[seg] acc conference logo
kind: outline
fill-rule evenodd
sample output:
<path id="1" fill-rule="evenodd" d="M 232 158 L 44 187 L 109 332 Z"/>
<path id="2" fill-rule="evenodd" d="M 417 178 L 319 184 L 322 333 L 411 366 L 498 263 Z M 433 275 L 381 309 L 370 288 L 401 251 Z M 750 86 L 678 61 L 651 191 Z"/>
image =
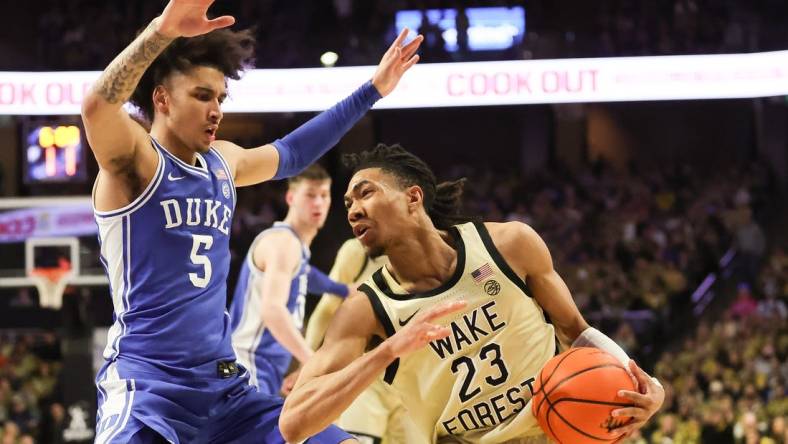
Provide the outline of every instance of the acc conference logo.
<path id="1" fill-rule="evenodd" d="M 485 292 L 489 295 L 494 296 L 500 293 L 501 287 L 499 283 L 495 280 L 492 279 L 485 282 L 484 287 Z"/>
<path id="2" fill-rule="evenodd" d="M 223 182 L 222 187 L 222 192 L 225 198 L 229 199 L 230 197 L 230 190 L 229 186 L 227 182 Z"/>
<path id="3" fill-rule="evenodd" d="M 69 420 L 67 428 L 63 432 L 62 436 L 64 441 L 82 441 L 90 439 L 94 437 L 94 428 L 88 425 L 92 419 L 84 402 L 79 402 L 68 407 L 68 412 Z"/>

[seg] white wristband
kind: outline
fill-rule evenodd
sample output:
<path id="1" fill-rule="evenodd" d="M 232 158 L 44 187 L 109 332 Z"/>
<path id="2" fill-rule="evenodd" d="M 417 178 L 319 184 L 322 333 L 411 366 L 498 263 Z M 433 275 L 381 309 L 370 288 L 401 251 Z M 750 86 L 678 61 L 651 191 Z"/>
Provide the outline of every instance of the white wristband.
<path id="1" fill-rule="evenodd" d="M 601 349 L 611 354 L 623 364 L 629 372 L 629 363 L 630 359 L 624 350 L 610 338 L 598 330 L 592 327 L 588 327 L 576 338 L 571 347 L 592 347 Z"/>

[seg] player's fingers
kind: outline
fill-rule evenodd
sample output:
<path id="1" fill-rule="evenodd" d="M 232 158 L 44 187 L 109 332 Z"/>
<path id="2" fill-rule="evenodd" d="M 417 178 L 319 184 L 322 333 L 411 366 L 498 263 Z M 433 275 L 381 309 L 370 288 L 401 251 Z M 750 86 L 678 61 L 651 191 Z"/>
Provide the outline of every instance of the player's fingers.
<path id="1" fill-rule="evenodd" d="M 422 320 L 431 321 L 442 317 L 450 313 L 458 311 L 466 307 L 467 305 L 467 301 L 462 300 L 460 301 L 454 301 L 442 303 L 433 308 L 425 313 Z"/>
<path id="2" fill-rule="evenodd" d="M 208 22 L 212 30 L 219 29 L 231 26 L 235 23 L 235 17 L 227 15 L 223 16 L 209 20 Z"/>
<path id="3" fill-rule="evenodd" d="M 632 373 L 638 381 L 638 388 L 640 389 L 648 387 L 651 380 L 648 374 L 639 367 L 634 360 L 629 360 L 629 368 Z"/>
<path id="4" fill-rule="evenodd" d="M 431 341 L 444 338 L 448 336 L 451 332 L 448 327 L 436 326 L 432 326 L 434 327 L 425 332 L 424 337 L 428 342 Z"/>
<path id="5" fill-rule="evenodd" d="M 400 47 L 409 33 L 409 29 L 407 27 L 402 30 L 393 43 L 392 42 L 391 48 Z"/>
<path id="6" fill-rule="evenodd" d="M 632 401 L 638 406 L 644 407 L 649 405 L 651 403 L 651 399 L 647 396 L 636 392 L 625 390 L 621 390 L 618 392 L 618 396 L 628 399 Z"/>
<path id="7" fill-rule="evenodd" d="M 413 40 L 403 47 L 402 54 L 402 58 L 406 60 L 410 58 L 418 49 L 424 38 L 422 35 L 417 35 Z"/>
<path id="8" fill-rule="evenodd" d="M 614 410 L 610 413 L 614 417 L 631 417 L 637 420 L 644 420 L 648 418 L 648 412 L 644 409 L 636 407 L 628 407 Z"/>
<path id="9" fill-rule="evenodd" d="M 402 71 L 403 73 L 409 69 L 414 65 L 420 60 L 420 56 L 417 54 L 413 56 L 402 66 Z"/>
<path id="10" fill-rule="evenodd" d="M 639 422 L 634 422 L 629 424 L 609 430 L 610 435 L 615 436 L 625 436 L 633 432 L 640 427 L 641 423 Z"/>
<path id="11" fill-rule="evenodd" d="M 639 383 L 636 377 L 633 375 L 631 371 L 627 370 L 627 372 L 628 376 L 629 376 L 634 388 L 639 392 L 643 392 L 642 388 Z"/>

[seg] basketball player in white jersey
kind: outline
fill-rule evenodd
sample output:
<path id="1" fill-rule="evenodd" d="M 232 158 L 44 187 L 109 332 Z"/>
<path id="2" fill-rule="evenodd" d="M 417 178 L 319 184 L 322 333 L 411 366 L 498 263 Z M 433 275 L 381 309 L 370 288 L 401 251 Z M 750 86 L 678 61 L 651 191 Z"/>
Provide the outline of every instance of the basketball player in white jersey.
<path id="1" fill-rule="evenodd" d="M 336 424 L 356 437 L 363 444 L 409 444 L 418 438 L 409 435 L 414 428 L 398 394 L 380 376 L 373 384 L 360 394 L 342 414 Z M 387 263 L 386 256 L 370 257 L 359 240 L 352 237 L 344 243 L 339 250 L 329 276 L 333 279 L 353 287 L 365 281 L 376 271 Z M 311 315 L 305 334 L 307 343 L 313 350 L 317 350 L 321 344 L 329 324 L 345 297 L 331 293 L 325 293 Z"/>
<path id="2" fill-rule="evenodd" d="M 464 181 L 437 184 L 435 176 L 422 160 L 398 146 L 381 146 L 346 158 L 354 173 L 344 197 L 352 230 L 371 256 L 386 255 L 389 261 L 345 301 L 329 327 L 323 346 L 305 366 L 279 420 L 284 438 L 294 442 L 333 422 L 349 404 L 384 372 L 384 379 L 400 393 L 418 434 L 414 444 L 440 442 L 472 443 L 543 442 L 544 438 L 531 411 L 532 383 L 543 365 L 557 352 L 556 335 L 563 345 L 598 347 L 609 352 L 630 368 L 638 383 L 639 392 L 621 391 L 634 407 L 614 409 L 611 423 L 622 423 L 620 416 L 634 416 L 633 422 L 610 430 L 611 440 L 641 427 L 662 405 L 665 390 L 633 363 L 616 343 L 586 323 L 573 302 L 566 285 L 554 269 L 549 251 L 540 237 L 526 224 L 469 222 L 457 214 Z M 388 338 L 371 352 L 363 353 L 372 335 Z"/>
<path id="3" fill-rule="evenodd" d="M 229 235 L 235 203 L 235 187 L 254 184 L 273 178 L 292 177 L 320 157 L 379 99 L 391 92 L 405 71 L 415 64 L 421 36 L 404 46 L 405 31 L 384 55 L 373 78 L 344 100 L 274 143 L 246 150 L 228 141 L 216 140 L 228 78 L 237 79 L 255 50 L 250 32 L 222 29 L 235 23 L 233 17 L 206 18 L 212 0 L 170 0 L 162 13 L 104 70 L 82 104 L 82 116 L 90 145 L 100 168 L 92 196 L 101 245 L 101 260 L 109 276 L 114 308 L 114 323 L 110 330 L 104 365 L 97 376 L 98 404 L 96 443 L 284 442 L 276 425 L 282 401 L 258 392 L 248 384 L 249 375 L 237 366 L 230 339 L 229 317 L 225 309 L 227 274 L 230 260 Z M 130 99 L 151 123 L 150 133 L 131 119 L 122 105 Z M 328 428 L 309 440 L 334 444 L 351 437 L 344 432 Z"/>

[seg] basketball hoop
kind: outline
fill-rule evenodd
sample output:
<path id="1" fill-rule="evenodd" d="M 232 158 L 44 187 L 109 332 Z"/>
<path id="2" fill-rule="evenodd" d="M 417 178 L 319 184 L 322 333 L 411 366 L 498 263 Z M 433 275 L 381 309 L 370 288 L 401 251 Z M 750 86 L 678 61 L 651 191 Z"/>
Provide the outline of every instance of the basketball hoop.
<path id="1" fill-rule="evenodd" d="M 54 309 L 61 309 L 64 293 L 68 287 L 108 287 L 109 281 L 103 270 L 90 260 L 89 264 L 92 268 L 83 268 L 80 260 L 82 255 L 98 256 L 87 246 L 81 245 L 80 237 L 86 233 L 79 232 L 75 235 L 46 237 L 42 236 L 35 236 L 11 239 L 8 243 L 13 245 L 7 250 L 3 247 L 7 260 L 0 267 L 0 289 L 13 288 L 35 287 L 39 295 L 39 306 Z M 35 224 L 50 228 L 57 218 L 58 211 L 72 211 L 80 217 L 92 213 L 90 196 L 82 196 L 73 198 L 59 196 L 48 198 L 0 199 L 0 215 L 9 210 L 32 210 L 41 219 Z M 19 255 L 20 243 L 24 243 L 23 253 Z M 2 294 L 10 293 L 4 290 Z"/>
<path id="2" fill-rule="evenodd" d="M 69 266 L 63 268 L 62 263 L 60 267 L 39 267 L 32 269 L 28 278 L 32 279 L 39 293 L 39 305 L 45 308 L 60 309 L 62 305 L 63 294 L 70 278 L 74 275 L 74 270 Z"/>

